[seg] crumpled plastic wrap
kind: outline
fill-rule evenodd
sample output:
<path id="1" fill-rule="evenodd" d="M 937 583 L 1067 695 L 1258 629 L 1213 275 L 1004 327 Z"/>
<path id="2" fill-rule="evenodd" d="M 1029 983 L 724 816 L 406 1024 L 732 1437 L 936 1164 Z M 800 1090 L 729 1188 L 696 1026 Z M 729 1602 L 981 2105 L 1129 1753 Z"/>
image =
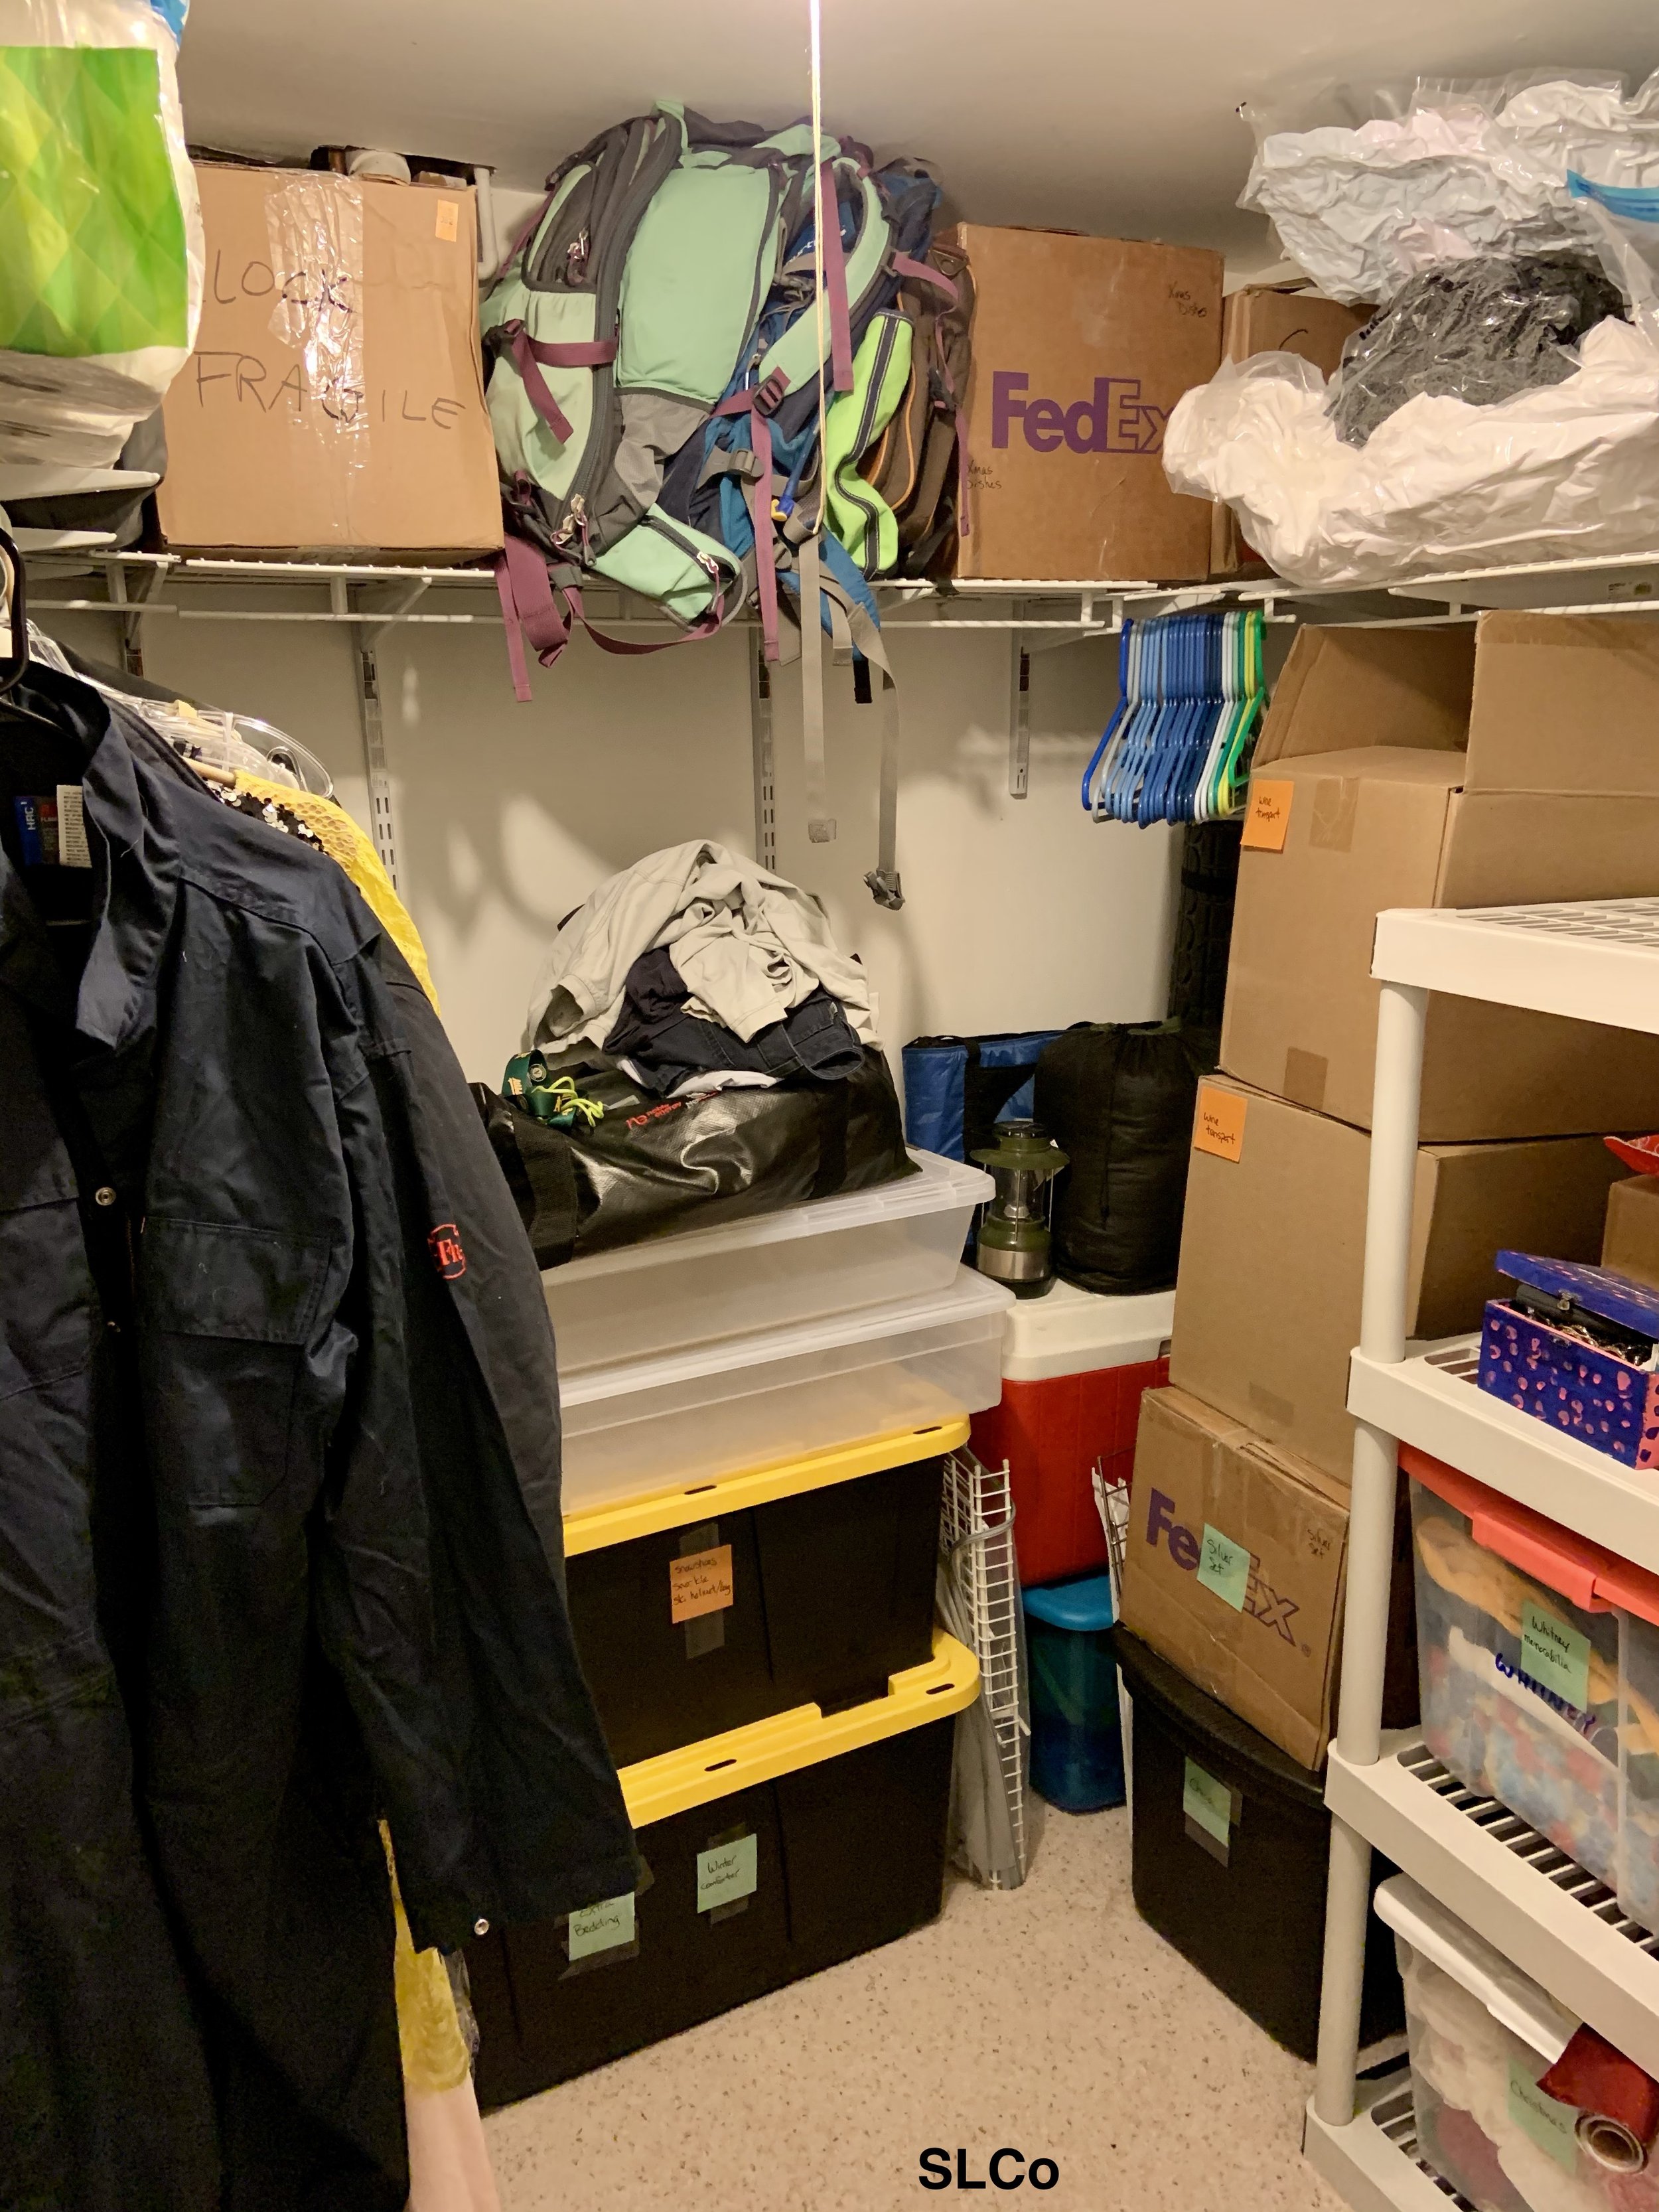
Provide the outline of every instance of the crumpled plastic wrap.
<path id="1" fill-rule="evenodd" d="M 1396 299 L 1347 341 L 1328 398 L 1328 411 L 1340 437 L 1358 447 L 1406 401 L 1419 395 L 1453 396 L 1473 406 L 1491 405 L 1527 389 L 1563 382 L 1578 369 L 1575 344 L 1596 322 L 1623 313 L 1620 289 L 1581 255 L 1494 256 L 1436 264 L 1409 281 Z"/>
<path id="2" fill-rule="evenodd" d="M 1239 204 L 1269 216 L 1285 249 L 1328 295 L 1348 303 L 1390 301 L 1411 277 L 1434 262 L 1496 253 L 1548 252 L 1586 246 L 1587 229 L 1568 192 L 1568 170 L 1621 186 L 1659 185 L 1659 75 L 1657 70 L 1628 99 L 1616 76 L 1462 85 L 1419 84 L 1401 114 L 1378 116 L 1358 125 L 1269 131 L 1262 137 Z"/>
<path id="3" fill-rule="evenodd" d="M 1165 471 L 1176 491 L 1229 501 L 1250 543 L 1287 580 L 1305 585 L 1375 584 L 1432 571 L 1650 551 L 1659 544 L 1659 343 L 1639 328 L 1609 318 L 1582 339 L 1579 370 L 1565 380 L 1485 407 L 1449 397 L 1414 397 L 1380 423 L 1362 448 L 1344 442 L 1327 412 L 1324 378 L 1300 356 L 1274 352 L 1224 365 L 1212 380 L 1184 394 L 1165 425 Z"/>
<path id="4" fill-rule="evenodd" d="M 0 462 L 44 462 L 94 471 L 114 464 L 135 423 L 154 410 L 193 347 L 202 299 L 204 251 L 194 176 L 187 155 L 176 76 L 176 40 L 185 10 L 179 0 L 0 0 L 0 209 L 6 247 L 0 259 Z"/>

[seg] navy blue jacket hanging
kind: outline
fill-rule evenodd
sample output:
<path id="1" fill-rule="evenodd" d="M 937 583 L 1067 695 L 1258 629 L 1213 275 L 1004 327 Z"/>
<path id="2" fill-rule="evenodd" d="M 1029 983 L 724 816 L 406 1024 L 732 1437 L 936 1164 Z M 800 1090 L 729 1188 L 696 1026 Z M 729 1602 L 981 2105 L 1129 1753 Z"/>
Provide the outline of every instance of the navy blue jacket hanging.
<path id="1" fill-rule="evenodd" d="M 558 1561 L 559 1446 L 553 1346 L 535 1263 L 452 1054 L 425 997 L 335 866 L 136 756 L 96 693 L 42 671 L 0 708 L 0 775 L 10 796 L 82 784 L 91 868 L 25 866 L 13 836 L 0 873 L 0 2200 L 105 2212 L 215 2212 L 246 2205 L 401 2205 L 406 2187 L 386 1884 L 374 1819 L 388 1820 L 416 1944 L 455 1947 L 483 1923 L 548 1917 L 634 1887 L 636 1864 L 623 1803 L 573 1650 Z"/>

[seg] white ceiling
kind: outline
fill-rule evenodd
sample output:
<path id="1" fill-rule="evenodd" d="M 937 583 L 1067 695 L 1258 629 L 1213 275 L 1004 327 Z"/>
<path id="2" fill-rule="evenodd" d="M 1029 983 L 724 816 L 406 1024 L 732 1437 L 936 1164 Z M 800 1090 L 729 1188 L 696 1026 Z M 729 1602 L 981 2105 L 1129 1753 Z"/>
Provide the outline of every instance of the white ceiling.
<path id="1" fill-rule="evenodd" d="M 1659 63 L 1659 15 L 1651 0 L 823 0 L 826 122 L 887 152 L 910 151 L 930 160 L 957 212 L 981 221 L 1055 225 L 1214 245 L 1247 260 L 1266 243 L 1261 221 L 1234 208 L 1251 149 L 1237 104 L 1299 86 L 1568 64 L 1643 74 Z M 193 0 L 180 63 L 188 131 L 195 142 L 258 153 L 305 155 L 317 143 L 368 144 L 495 164 L 504 184 L 533 187 L 563 154 L 608 124 L 670 96 L 714 115 L 779 124 L 805 108 L 805 0 Z"/>

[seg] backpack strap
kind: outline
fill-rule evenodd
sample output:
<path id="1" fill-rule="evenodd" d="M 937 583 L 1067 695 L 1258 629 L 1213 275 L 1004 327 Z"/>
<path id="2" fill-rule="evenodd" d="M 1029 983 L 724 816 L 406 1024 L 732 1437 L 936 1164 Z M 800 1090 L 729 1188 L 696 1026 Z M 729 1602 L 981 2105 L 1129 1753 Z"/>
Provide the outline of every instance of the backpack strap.
<path id="1" fill-rule="evenodd" d="M 512 320 L 489 333 L 484 343 L 495 350 L 507 354 L 516 368 L 532 406 L 561 444 L 568 444 L 574 435 L 572 426 L 553 396 L 541 372 L 543 367 L 597 368 L 614 362 L 619 350 L 617 339 L 578 343 L 550 343 L 532 339 L 522 320 Z"/>
<path id="2" fill-rule="evenodd" d="M 599 647 L 618 657 L 651 655 L 690 640 L 712 635 L 722 627 L 726 617 L 723 592 L 717 592 L 714 605 L 680 636 L 653 642 L 615 638 L 598 629 L 586 615 L 580 589 L 572 572 L 562 572 L 556 584 L 543 554 L 509 530 L 494 567 L 516 699 L 523 704 L 532 699 L 525 648 L 526 640 L 543 666 L 552 667 L 566 648 L 578 623 Z"/>
<path id="3" fill-rule="evenodd" d="M 824 161 L 820 171 L 822 204 L 826 218 L 821 243 L 824 286 L 830 318 L 833 387 L 836 392 L 851 392 L 854 383 L 849 303 L 839 201 L 834 167 Z"/>
<path id="4" fill-rule="evenodd" d="M 773 454 L 769 416 L 785 394 L 786 382 L 781 373 L 775 371 L 760 384 L 731 394 L 711 410 L 717 416 L 749 415 L 755 465 L 747 486 L 755 541 L 757 599 L 763 630 L 764 658 L 775 664 L 780 659 L 776 571 L 773 539 Z"/>

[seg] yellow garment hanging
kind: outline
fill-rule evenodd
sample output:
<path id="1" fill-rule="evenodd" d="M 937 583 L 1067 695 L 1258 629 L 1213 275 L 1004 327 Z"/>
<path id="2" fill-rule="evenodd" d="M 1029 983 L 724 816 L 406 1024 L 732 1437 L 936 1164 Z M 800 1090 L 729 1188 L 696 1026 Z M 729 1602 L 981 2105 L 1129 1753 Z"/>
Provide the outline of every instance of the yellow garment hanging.
<path id="1" fill-rule="evenodd" d="M 235 777 L 235 791 L 280 804 L 306 823 L 331 857 L 343 869 L 403 955 L 436 1011 L 437 1002 L 423 944 L 413 922 L 374 851 L 372 842 L 352 817 L 334 800 L 238 769 Z"/>
<path id="2" fill-rule="evenodd" d="M 453 2088 L 470 2075 L 471 2057 L 461 2029 L 448 1972 L 439 1949 L 415 1950 L 399 1891 L 390 1837 L 383 1821 L 380 1831 L 391 1880 L 396 1924 L 394 1978 L 404 2079 L 410 2092 L 431 2095 Z"/>

